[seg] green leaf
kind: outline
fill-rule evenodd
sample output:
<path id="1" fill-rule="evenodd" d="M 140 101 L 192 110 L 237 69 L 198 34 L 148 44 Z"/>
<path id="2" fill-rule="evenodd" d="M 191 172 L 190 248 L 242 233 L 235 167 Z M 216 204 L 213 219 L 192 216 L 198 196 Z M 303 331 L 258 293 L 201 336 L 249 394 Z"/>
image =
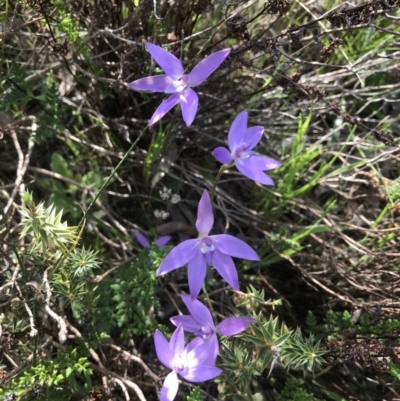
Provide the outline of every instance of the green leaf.
<path id="1" fill-rule="evenodd" d="M 73 174 L 68 165 L 68 164 L 64 158 L 59 154 L 55 152 L 52 155 L 52 157 L 50 165 L 52 170 L 57 173 L 65 177 L 72 178 L 73 178 Z"/>

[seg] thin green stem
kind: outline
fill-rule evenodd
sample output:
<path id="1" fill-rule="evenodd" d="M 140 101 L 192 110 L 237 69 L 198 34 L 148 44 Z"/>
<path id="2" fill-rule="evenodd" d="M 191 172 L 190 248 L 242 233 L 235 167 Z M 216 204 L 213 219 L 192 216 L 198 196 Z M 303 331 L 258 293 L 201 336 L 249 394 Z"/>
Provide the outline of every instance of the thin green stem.
<path id="1" fill-rule="evenodd" d="M 103 184 L 89 205 L 82 218 L 78 226 L 78 232 L 80 228 L 81 228 L 85 221 L 87 217 L 89 212 L 104 190 L 109 184 L 115 175 L 116 173 L 125 161 L 133 149 L 141 138 L 148 128 L 148 124 L 142 131 L 135 141 L 132 144 L 128 150 L 117 165 L 113 170 L 110 175 Z"/>
<path id="2" fill-rule="evenodd" d="M 212 314 L 213 315 L 215 315 L 214 309 L 212 305 L 211 300 L 206 288 L 205 284 L 203 284 L 202 287 L 204 293 L 207 301 L 207 303 Z"/>
<path id="3" fill-rule="evenodd" d="M 168 149 L 168 146 L 172 139 L 172 129 L 179 113 L 180 111 L 180 106 L 176 107 L 176 108 L 171 121 L 166 130 L 165 134 L 165 138 L 163 147 L 161 153 L 161 158 L 164 157 Z"/>
<path id="4" fill-rule="evenodd" d="M 125 161 L 133 149 L 141 138 L 148 128 L 147 124 L 146 126 L 142 131 L 137 138 L 132 144 L 128 150 L 117 165 L 113 170 L 110 175 L 103 184 L 89 205 L 77 227 L 77 232 L 81 231 L 88 215 L 90 211 L 104 190 L 109 184 L 119 169 Z M 53 271 L 54 272 L 61 264 L 67 255 L 63 253 L 58 260 L 55 265 Z"/>
<path id="5" fill-rule="evenodd" d="M 215 192 L 217 185 L 224 171 L 228 170 L 229 169 L 233 166 L 233 163 L 228 165 L 225 164 L 221 166 L 216 178 L 213 185 L 211 193 L 211 198 L 210 196 L 211 202 L 212 202 Z"/>

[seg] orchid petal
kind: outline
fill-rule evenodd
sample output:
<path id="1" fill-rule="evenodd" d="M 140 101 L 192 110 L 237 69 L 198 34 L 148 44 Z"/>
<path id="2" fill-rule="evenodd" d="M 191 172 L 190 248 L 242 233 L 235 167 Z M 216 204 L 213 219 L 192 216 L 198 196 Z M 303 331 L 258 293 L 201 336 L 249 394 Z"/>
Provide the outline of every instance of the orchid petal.
<path id="1" fill-rule="evenodd" d="M 182 64 L 179 59 L 169 52 L 162 48 L 149 42 L 146 43 L 146 48 L 157 63 L 165 72 L 169 76 L 174 80 L 178 80 L 184 71 Z"/>
<path id="2" fill-rule="evenodd" d="M 208 191 L 204 190 L 201 198 L 198 205 L 198 212 L 196 224 L 196 227 L 201 236 L 207 236 L 210 231 L 211 231 L 214 221 L 212 206 L 210 198 Z"/>
<path id="3" fill-rule="evenodd" d="M 254 167 L 253 168 L 252 164 L 248 162 L 250 161 L 252 157 L 248 158 L 250 159 L 242 160 L 236 160 L 236 166 L 239 171 L 245 176 L 250 179 L 258 183 L 271 186 L 275 184 L 274 183 L 273 179 L 266 174 L 261 170 Z"/>
<path id="4" fill-rule="evenodd" d="M 155 243 L 158 247 L 162 247 L 166 245 L 170 240 L 172 237 L 168 235 L 166 236 L 162 236 L 158 238 L 155 242 Z"/>
<path id="5" fill-rule="evenodd" d="M 186 345 L 186 350 L 188 353 L 193 349 L 198 346 L 206 342 L 200 337 L 195 337 L 192 341 L 191 340 L 187 346 Z"/>
<path id="6" fill-rule="evenodd" d="M 206 354 L 207 358 L 204 360 L 203 365 L 215 365 L 217 357 L 218 357 L 219 349 L 219 344 L 218 339 L 216 334 L 214 333 L 210 338 L 205 341 L 203 341 L 209 345 L 209 349 Z M 200 338 L 202 337 L 197 337 Z"/>
<path id="7" fill-rule="evenodd" d="M 151 118 L 149 125 L 150 126 L 157 122 L 158 121 L 173 107 L 178 103 L 179 103 L 179 94 L 173 94 L 173 95 L 163 101 L 158 107 Z"/>
<path id="8" fill-rule="evenodd" d="M 163 365 L 171 369 L 173 369 L 172 362 L 174 358 L 170 345 L 163 334 L 157 329 L 154 336 L 154 340 L 156 353 L 158 358 Z"/>
<path id="9" fill-rule="evenodd" d="M 233 160 L 231 155 L 229 151 L 226 148 L 222 147 L 217 147 L 212 153 L 216 160 L 222 164 L 230 164 L 232 161 Z"/>
<path id="10" fill-rule="evenodd" d="M 173 81 L 168 75 L 164 74 L 163 75 L 151 76 L 139 79 L 132 82 L 128 84 L 128 87 L 135 90 L 142 91 L 161 92 L 165 92 L 171 85 Z"/>
<path id="11" fill-rule="evenodd" d="M 253 127 L 247 128 L 244 136 L 243 140 L 248 146 L 247 150 L 250 150 L 254 148 L 260 141 L 262 137 L 264 130 L 264 128 L 260 126 L 255 126 Z"/>
<path id="12" fill-rule="evenodd" d="M 170 349 L 173 355 L 179 355 L 183 353 L 185 347 L 184 332 L 183 328 L 180 324 L 172 335 L 170 341 Z"/>
<path id="13" fill-rule="evenodd" d="M 244 110 L 236 116 L 230 128 L 228 135 L 228 144 L 231 151 L 232 152 L 242 143 L 246 133 L 248 117 L 248 111 Z"/>
<path id="14" fill-rule="evenodd" d="M 150 247 L 150 243 L 149 241 L 144 235 L 137 231 L 133 232 L 137 240 L 141 246 L 147 248 L 145 247 Z"/>
<path id="15" fill-rule="evenodd" d="M 210 340 L 206 341 L 199 345 L 195 347 L 193 347 L 187 355 L 187 366 L 189 369 L 200 365 L 211 366 L 215 364 L 218 353 L 219 343 L 215 334 Z"/>
<path id="16" fill-rule="evenodd" d="M 179 381 L 177 375 L 174 371 L 173 371 L 169 373 L 164 381 L 160 394 L 160 401 L 173 401 L 177 394 L 179 387 Z"/>
<path id="17" fill-rule="evenodd" d="M 248 245 L 243 241 L 237 238 L 227 234 L 218 234 L 220 235 L 210 236 L 214 243 L 217 249 L 222 253 L 229 256 L 249 260 L 259 261 L 260 259 L 256 252 Z"/>
<path id="18" fill-rule="evenodd" d="M 247 329 L 250 325 L 250 323 L 254 323 L 258 320 L 248 317 L 232 317 L 224 320 L 216 326 L 216 330 L 218 333 L 227 336 L 232 336 L 237 334 Z"/>
<path id="19" fill-rule="evenodd" d="M 190 87 L 194 87 L 201 84 L 205 80 L 220 66 L 227 57 L 231 51 L 231 49 L 223 49 L 225 50 L 218 51 L 212 54 L 205 58 L 196 65 L 190 73 L 188 82 Z"/>
<path id="20" fill-rule="evenodd" d="M 194 258 L 189 261 L 188 266 L 188 278 L 189 288 L 192 299 L 196 298 L 200 292 L 202 286 L 204 282 L 206 273 L 206 260 L 202 253 L 198 251 Z"/>
<path id="21" fill-rule="evenodd" d="M 192 89 L 188 88 L 180 94 L 180 102 L 182 111 L 182 115 L 187 127 L 191 125 L 196 115 L 198 107 L 198 95 Z"/>
<path id="22" fill-rule="evenodd" d="M 209 326 L 214 328 L 214 322 L 212 316 L 210 312 L 201 302 L 196 299 L 192 299 L 189 295 L 181 295 L 182 300 L 185 304 L 191 315 L 199 324 L 201 326 Z"/>
<path id="23" fill-rule="evenodd" d="M 231 257 L 222 253 L 217 249 L 214 252 L 212 261 L 214 267 L 218 272 L 233 289 L 239 290 L 240 286 L 239 285 L 238 274 L 235 266 Z"/>
<path id="24" fill-rule="evenodd" d="M 170 252 L 163 261 L 157 271 L 156 276 L 159 276 L 170 272 L 174 270 L 187 264 L 190 260 L 194 258 L 199 251 L 195 245 L 198 240 L 196 239 L 191 239 L 183 242 L 171 250 Z"/>
<path id="25" fill-rule="evenodd" d="M 170 320 L 175 326 L 179 326 L 180 323 L 186 332 L 196 333 L 201 330 L 201 326 L 192 316 L 186 315 L 180 315 L 172 317 L 171 316 Z"/>
<path id="26" fill-rule="evenodd" d="M 269 157 L 261 155 L 252 155 L 251 157 L 242 161 L 242 163 L 246 165 L 247 166 L 251 166 L 251 168 L 256 169 L 262 170 L 262 171 L 275 169 L 280 167 L 282 164 L 278 161 Z"/>
<path id="27" fill-rule="evenodd" d="M 180 375 L 183 377 L 188 381 L 191 382 L 203 382 L 214 378 L 220 374 L 222 373 L 222 369 L 213 366 L 209 366 L 201 365 L 188 369 L 183 376 L 183 374 Z"/>

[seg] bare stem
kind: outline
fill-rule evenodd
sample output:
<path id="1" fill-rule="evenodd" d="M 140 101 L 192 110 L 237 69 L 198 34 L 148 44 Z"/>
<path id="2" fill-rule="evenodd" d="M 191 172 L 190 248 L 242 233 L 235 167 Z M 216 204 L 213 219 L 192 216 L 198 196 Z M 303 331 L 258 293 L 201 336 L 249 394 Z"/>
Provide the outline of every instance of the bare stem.
<path id="1" fill-rule="evenodd" d="M 229 169 L 233 166 L 233 163 L 228 165 L 225 164 L 221 166 L 216 178 L 213 185 L 211 193 L 211 202 L 212 202 L 215 192 L 217 185 L 224 171 L 225 171 Z"/>

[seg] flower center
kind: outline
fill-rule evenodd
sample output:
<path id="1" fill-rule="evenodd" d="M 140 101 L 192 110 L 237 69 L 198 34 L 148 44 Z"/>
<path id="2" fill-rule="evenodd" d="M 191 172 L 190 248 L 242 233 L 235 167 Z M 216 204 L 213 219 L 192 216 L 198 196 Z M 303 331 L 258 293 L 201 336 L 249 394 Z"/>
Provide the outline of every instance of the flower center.
<path id="1" fill-rule="evenodd" d="M 244 143 L 237 147 L 232 156 L 233 156 L 234 159 L 238 159 L 243 160 L 248 158 L 251 156 L 251 152 L 248 149 L 248 145 L 245 143 Z"/>
<path id="2" fill-rule="evenodd" d="M 214 333 L 214 329 L 212 327 L 208 326 L 202 326 L 200 330 L 201 334 L 199 335 L 201 336 L 203 340 L 208 340 Z"/>
<path id="3" fill-rule="evenodd" d="M 211 238 L 207 237 L 204 237 L 201 242 L 200 245 L 200 251 L 204 254 L 206 254 L 215 250 L 215 247 Z"/>
<path id="4" fill-rule="evenodd" d="M 212 258 L 215 247 L 213 242 L 212 239 L 206 236 L 201 239 L 199 244 L 198 245 L 200 251 L 204 256 L 208 265 L 212 265 Z"/>
<path id="5" fill-rule="evenodd" d="M 183 372 L 186 368 L 186 355 L 185 355 L 180 354 L 175 357 L 173 366 L 175 372 L 179 373 Z"/>
<path id="6" fill-rule="evenodd" d="M 175 81 L 174 80 L 171 86 L 171 88 L 175 93 L 179 93 L 186 89 L 186 86 L 182 79 L 179 79 Z"/>
<path id="7" fill-rule="evenodd" d="M 182 75 L 179 79 L 177 79 L 171 82 L 171 84 L 167 90 L 166 89 L 165 93 L 180 93 L 187 89 L 188 85 L 188 75 L 184 74 L 186 75 Z"/>

